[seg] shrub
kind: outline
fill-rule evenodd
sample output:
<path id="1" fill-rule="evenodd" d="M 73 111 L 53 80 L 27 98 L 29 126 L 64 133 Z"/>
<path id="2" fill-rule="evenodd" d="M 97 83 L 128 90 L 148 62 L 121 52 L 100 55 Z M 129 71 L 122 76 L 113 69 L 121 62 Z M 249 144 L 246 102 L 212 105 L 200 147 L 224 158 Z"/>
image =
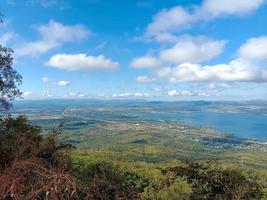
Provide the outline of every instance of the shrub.
<path id="1" fill-rule="evenodd" d="M 192 191 L 190 186 L 185 179 L 175 177 L 172 173 L 168 173 L 170 174 L 160 175 L 161 176 L 155 178 L 154 182 L 151 183 L 145 190 L 142 194 L 141 197 L 142 200 L 185 200 L 190 199 L 190 198 Z"/>
<path id="2" fill-rule="evenodd" d="M 85 199 L 104 200 L 126 199 L 130 200 L 133 199 L 137 199 L 138 192 L 133 184 L 129 183 L 124 175 L 120 170 L 110 163 L 105 162 L 101 162 L 93 163 L 87 165 L 81 165 L 81 161 L 80 164 L 76 166 L 76 174 L 79 174 L 80 177 L 83 176 L 82 180 L 83 184 L 83 188 Z M 80 166 L 84 166 L 81 169 Z"/>
<path id="3" fill-rule="evenodd" d="M 193 193 L 192 194 L 191 199 L 228 199 L 233 200 L 240 199 L 244 200 L 261 199 L 262 195 L 262 187 L 257 181 L 255 177 L 250 177 L 243 171 L 239 169 L 235 169 L 229 168 L 225 169 L 221 168 L 210 162 L 186 162 L 185 165 L 173 167 L 166 170 L 165 173 L 173 172 L 177 177 L 186 177 L 189 182 L 192 186 Z"/>
<path id="4" fill-rule="evenodd" d="M 0 199 L 9 199 L 11 198 L 16 200 L 33 199 L 77 199 L 77 195 L 78 183 L 70 170 L 68 157 L 62 149 L 70 146 L 58 142 L 55 137 L 60 133 L 60 129 L 55 129 L 50 132 L 47 137 L 42 137 L 40 134 L 40 127 L 33 125 L 27 121 L 25 117 L 21 116 L 16 118 L 7 117 L 0 120 L 0 152 L 1 156 L 0 163 Z"/>

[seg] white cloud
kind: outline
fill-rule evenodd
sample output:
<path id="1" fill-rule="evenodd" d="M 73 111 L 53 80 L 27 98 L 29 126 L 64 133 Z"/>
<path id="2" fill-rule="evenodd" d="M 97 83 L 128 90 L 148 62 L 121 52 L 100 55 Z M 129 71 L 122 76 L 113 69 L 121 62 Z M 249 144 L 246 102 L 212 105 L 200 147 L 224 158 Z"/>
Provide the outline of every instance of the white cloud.
<path id="1" fill-rule="evenodd" d="M 222 40 L 216 40 L 212 39 L 202 36 L 195 37 L 189 36 L 182 36 L 176 39 L 176 43 L 173 47 L 166 49 L 160 50 L 158 57 L 146 56 L 134 58 L 130 64 L 132 67 L 137 69 L 146 68 L 156 69 L 158 76 L 164 76 L 168 75 L 171 71 L 169 65 L 187 63 L 199 63 L 211 60 L 221 54 L 224 48 L 226 42 Z"/>
<path id="2" fill-rule="evenodd" d="M 215 86 L 217 85 L 213 83 L 209 83 L 208 88 L 212 90 L 216 89 L 217 86 Z"/>
<path id="3" fill-rule="evenodd" d="M 208 14 L 212 14 L 213 16 L 226 15 L 242 15 L 250 13 L 258 9 L 265 1 L 265 0 L 218 0 L 205 0 L 203 3 L 202 8 L 204 12 Z"/>
<path id="4" fill-rule="evenodd" d="M 63 96 L 66 98 L 84 98 L 88 97 L 88 95 L 81 93 L 71 92 L 66 95 Z"/>
<path id="5" fill-rule="evenodd" d="M 138 93 L 134 93 L 134 96 L 137 97 L 149 97 L 152 95 L 148 93 L 140 93 L 136 92 Z"/>
<path id="6" fill-rule="evenodd" d="M 153 20 L 147 27 L 145 35 L 146 38 L 152 38 L 156 37 L 156 41 L 160 35 L 168 33 L 170 37 L 170 33 L 175 33 L 187 28 L 191 27 L 194 23 L 205 22 L 210 21 L 217 18 L 228 16 L 238 16 L 248 14 L 256 10 L 266 2 L 266 0 L 208 0 L 204 0 L 201 5 L 195 5 L 188 7 L 177 6 L 169 9 L 165 9 L 156 14 L 153 18 Z"/>
<path id="7" fill-rule="evenodd" d="M 147 76 L 138 76 L 136 79 L 137 82 L 142 83 L 150 83 L 156 80 L 153 78 L 151 78 Z"/>
<path id="8" fill-rule="evenodd" d="M 52 56 L 46 64 L 48 66 L 56 68 L 63 69 L 68 71 L 85 70 L 114 70 L 118 68 L 119 67 L 119 63 L 111 60 L 102 55 L 96 56 L 91 56 L 84 54 L 57 54 L 53 56 Z"/>
<path id="9" fill-rule="evenodd" d="M 241 59 L 236 59 L 238 60 L 234 60 L 227 64 L 222 64 L 211 66 L 203 66 L 195 64 L 185 63 L 173 68 L 171 72 L 167 77 L 171 83 L 187 82 L 209 82 L 216 81 L 227 82 L 240 81 L 263 82 L 267 82 L 267 70 L 262 69 L 251 66 L 251 64 Z"/>
<path id="10" fill-rule="evenodd" d="M 51 98 L 55 96 L 50 92 L 48 90 L 44 90 L 43 92 L 43 96 L 46 97 Z"/>
<path id="11" fill-rule="evenodd" d="M 216 41 L 205 38 L 186 38 L 173 48 L 166 50 L 162 50 L 160 53 L 159 59 L 163 66 L 153 69 L 158 79 L 166 80 L 171 83 L 190 82 L 211 82 L 209 83 L 217 82 L 224 83 L 226 88 L 230 86 L 226 82 L 251 82 L 262 83 L 267 82 L 267 68 L 262 65 L 266 62 L 259 63 L 254 61 L 261 61 L 267 59 L 267 51 L 266 36 L 249 39 L 238 51 L 239 57 L 229 62 L 229 63 L 213 65 L 207 65 L 195 64 L 199 62 L 208 61 L 221 52 L 224 45 L 224 41 Z M 165 62 L 169 60 L 169 64 Z M 223 87 L 221 84 L 219 88 Z M 186 46 L 190 46 L 187 49 Z"/>
<path id="12" fill-rule="evenodd" d="M 176 90 L 171 90 L 167 92 L 168 94 L 168 96 L 176 96 L 180 93 Z"/>
<path id="13" fill-rule="evenodd" d="M 174 35 L 169 33 L 160 33 L 155 36 L 155 40 L 160 43 L 165 42 L 169 43 L 173 43 L 177 42 L 178 38 Z"/>
<path id="14" fill-rule="evenodd" d="M 192 92 L 185 90 L 178 91 L 176 90 L 171 90 L 167 92 L 168 96 L 193 96 L 194 94 Z"/>
<path id="15" fill-rule="evenodd" d="M 62 80 L 56 82 L 52 81 L 50 81 L 48 77 L 43 77 L 42 80 L 43 83 L 48 85 L 51 86 L 65 87 L 70 85 L 71 82 L 70 81 Z"/>
<path id="16" fill-rule="evenodd" d="M 212 93 L 228 89 L 232 87 L 234 85 L 232 84 L 220 82 L 218 83 L 214 83 L 210 82 L 211 83 L 204 83 L 204 85 L 202 84 L 199 85 L 202 86 L 200 85 L 205 86 L 201 88 L 207 90 L 205 91 L 214 92 Z"/>
<path id="17" fill-rule="evenodd" d="M 150 56 L 144 56 L 142 57 L 138 57 L 132 60 L 133 61 L 129 64 L 134 68 L 152 68 L 156 67 L 160 65 L 160 63 L 157 59 L 157 58 Z"/>
<path id="18" fill-rule="evenodd" d="M 50 20 L 50 21 L 48 24 L 37 27 L 37 29 L 40 33 L 42 37 L 45 41 L 60 42 L 70 42 L 78 40 L 81 40 L 87 37 L 90 32 L 89 31 L 86 27 L 80 24 L 76 25 L 64 25 L 53 20 Z"/>
<path id="19" fill-rule="evenodd" d="M 170 9 L 164 9 L 154 16 L 153 21 L 152 23 L 148 25 L 147 30 L 147 36 L 152 36 L 157 35 L 160 33 L 170 32 L 174 32 L 178 31 L 182 28 L 186 27 L 190 24 L 195 20 L 193 15 L 192 15 L 182 7 L 181 6 L 177 6 Z"/>
<path id="20" fill-rule="evenodd" d="M 157 76 L 160 77 L 164 77 L 169 76 L 172 71 L 172 68 L 170 67 L 161 67 L 163 68 L 158 68 L 156 71 Z"/>
<path id="21" fill-rule="evenodd" d="M 27 91 L 23 93 L 24 98 L 25 97 L 29 97 L 29 96 L 33 95 L 33 92 L 29 91 Z"/>
<path id="22" fill-rule="evenodd" d="M 211 91 L 207 92 L 204 92 L 202 91 L 198 93 L 197 96 L 202 97 L 206 97 L 217 96 L 221 96 L 219 94 L 215 92 L 209 92 Z"/>
<path id="23" fill-rule="evenodd" d="M 5 33 L 0 36 L 0 44 L 3 45 L 7 45 L 10 41 L 11 40 L 16 36 L 14 33 L 8 32 L 6 33 Z"/>
<path id="24" fill-rule="evenodd" d="M 126 93 L 112 94 L 111 97 L 114 98 L 138 98 L 151 97 L 151 94 L 147 93 L 143 93 L 138 92 L 134 93 Z"/>
<path id="25" fill-rule="evenodd" d="M 253 38 L 249 39 L 245 44 L 240 47 L 239 52 L 240 57 L 241 57 L 248 60 L 254 61 L 267 60 L 267 36 L 261 36 L 263 37 Z"/>
<path id="26" fill-rule="evenodd" d="M 184 90 L 171 90 L 167 91 L 167 95 L 171 97 L 213 97 L 211 96 L 216 97 L 220 95 L 219 91 L 214 88 L 194 88 L 196 89 Z"/>
<path id="27" fill-rule="evenodd" d="M 112 97 L 116 98 L 119 97 L 128 97 L 132 95 L 129 93 L 121 93 L 119 94 L 112 94 Z"/>
<path id="28" fill-rule="evenodd" d="M 43 83 L 47 83 L 48 81 L 48 77 L 43 77 L 42 79 Z"/>
<path id="29" fill-rule="evenodd" d="M 41 36 L 41 39 L 36 41 L 30 42 L 25 42 L 21 45 L 15 48 L 15 52 L 16 56 L 24 56 L 29 55 L 34 56 L 48 52 L 48 51 L 61 46 L 63 43 L 68 42 L 74 42 L 79 41 L 85 39 L 89 34 L 91 32 L 82 25 L 64 25 L 53 20 L 50 20 L 49 24 L 38 26 L 37 29 Z"/>
<path id="30" fill-rule="evenodd" d="M 159 56 L 161 61 L 166 61 L 171 63 L 180 64 L 186 62 L 194 63 L 198 63 L 211 60 L 217 56 L 222 53 L 223 50 L 225 45 L 225 41 L 219 41 L 203 37 L 181 37 L 177 43 L 172 48 L 163 50 L 161 51 Z"/>
<path id="31" fill-rule="evenodd" d="M 57 84 L 57 86 L 61 87 L 65 87 L 70 85 L 70 81 L 65 81 L 61 80 L 63 81 L 58 81 Z"/>

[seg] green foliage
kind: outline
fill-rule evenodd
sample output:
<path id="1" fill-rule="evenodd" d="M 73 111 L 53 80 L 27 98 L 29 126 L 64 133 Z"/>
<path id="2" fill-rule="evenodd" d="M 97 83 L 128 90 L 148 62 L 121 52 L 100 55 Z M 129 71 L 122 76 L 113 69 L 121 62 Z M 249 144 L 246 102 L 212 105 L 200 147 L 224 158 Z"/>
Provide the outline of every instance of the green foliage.
<path id="1" fill-rule="evenodd" d="M 115 166 L 110 163 L 106 162 L 87 163 L 80 161 L 72 164 L 73 168 L 78 178 L 82 184 L 83 189 L 83 193 L 81 198 L 89 199 L 102 200 L 125 199 L 137 199 L 138 192 L 135 183 L 136 180 L 132 181 L 131 177 L 127 176 L 122 172 L 120 168 Z"/>
<path id="2" fill-rule="evenodd" d="M 13 58 L 12 53 L 13 55 L 13 50 L 5 47 L 0 44 L 0 111 L 4 111 L 8 110 L 11 106 L 12 105 L 9 101 L 13 100 L 18 97 L 20 97 L 22 93 L 21 92 L 18 88 L 17 86 L 21 84 L 22 82 L 22 78 L 20 74 L 12 67 L 13 63 Z M 1 13 L 0 15 L 0 24 L 1 22 Z"/>
<path id="3" fill-rule="evenodd" d="M 229 168 L 223 169 L 210 162 L 202 162 L 204 163 L 196 162 L 189 162 L 184 165 L 170 168 L 164 171 L 166 173 L 172 172 L 178 177 L 186 177 L 189 182 L 192 186 L 193 192 L 191 199 L 239 199 L 248 200 L 257 199 L 261 199 L 262 195 L 262 186 L 258 182 L 257 176 L 248 175 L 243 171 L 239 169 Z"/>
<path id="4" fill-rule="evenodd" d="M 81 162 L 88 163 L 107 161 L 113 162 L 113 166 L 123 174 L 125 174 L 127 180 L 128 174 L 130 174 L 129 178 L 131 185 L 135 187 L 143 199 L 162 199 L 167 198 L 168 194 L 179 200 L 178 196 L 186 199 L 189 194 L 189 199 L 255 199 L 264 199 L 262 192 L 264 192 L 267 184 L 267 175 L 263 172 L 258 174 L 256 170 L 251 171 L 244 168 L 238 168 L 238 166 L 225 164 L 223 165 L 219 162 L 214 161 L 190 162 L 184 162 L 174 161 L 170 163 L 163 162 L 159 163 L 138 162 L 127 161 L 115 154 L 106 152 L 105 153 L 89 151 L 87 152 L 78 150 L 73 152 L 73 156 L 72 159 L 77 163 Z M 177 188 L 179 184 L 179 191 Z M 190 188 L 191 193 L 188 192 Z"/>
<path id="5" fill-rule="evenodd" d="M 124 176 L 128 185 L 130 185 L 134 186 L 139 193 L 143 192 L 144 191 L 146 187 L 148 187 L 151 182 L 152 181 L 148 178 L 144 176 L 138 175 L 137 173 L 129 171 L 125 171 L 127 172 L 124 172 L 123 176 Z"/>
<path id="6" fill-rule="evenodd" d="M 0 164 L 0 198 L 5 200 L 15 196 L 18 199 L 51 199 L 112 200 L 127 199 L 156 200 L 219 199 L 233 200 L 237 199 L 248 200 L 266 198 L 266 190 L 267 182 L 266 174 L 263 173 L 259 175 L 234 167 L 220 167 L 218 162 L 205 161 L 201 162 L 181 162 L 175 161 L 168 164 L 163 162 L 159 163 L 137 162 L 127 161 L 118 154 L 107 151 L 103 157 L 99 152 L 74 151 L 70 154 L 71 146 L 61 142 L 57 139 L 61 131 L 61 126 L 52 130 L 48 135 L 42 137 L 40 127 L 32 125 L 25 117 L 20 116 L 16 118 L 8 117 L 0 119 L 0 151 L 1 155 Z"/>
<path id="7" fill-rule="evenodd" d="M 149 185 L 141 195 L 141 199 L 144 200 L 185 200 L 190 199 L 191 194 L 192 190 L 190 186 L 185 179 L 181 178 L 177 178 L 171 174 L 167 174 L 169 175 L 162 175 L 158 176 L 154 182 Z"/>
<path id="8" fill-rule="evenodd" d="M 16 118 L 8 117 L 4 118 L 0 118 L 0 153 L 1 157 L 0 162 L 0 169 L 3 169 L 10 165 L 10 164 L 15 158 L 20 159 L 25 159 L 30 158 L 33 154 L 37 153 L 37 149 L 40 145 L 42 138 L 40 134 L 40 127 L 31 125 L 24 116 L 20 116 Z"/>
<path id="9" fill-rule="evenodd" d="M 72 174 L 69 167 L 69 158 L 66 152 L 68 145 L 61 144 L 56 138 L 60 131 L 59 129 L 52 130 L 46 137 L 42 137 L 40 127 L 32 125 L 25 117 L 21 116 L 16 118 L 8 117 L 0 119 L 0 199 L 6 200 L 9 199 L 21 200 L 26 199 L 77 199 L 76 192 L 78 189 L 78 184 L 76 179 Z"/>

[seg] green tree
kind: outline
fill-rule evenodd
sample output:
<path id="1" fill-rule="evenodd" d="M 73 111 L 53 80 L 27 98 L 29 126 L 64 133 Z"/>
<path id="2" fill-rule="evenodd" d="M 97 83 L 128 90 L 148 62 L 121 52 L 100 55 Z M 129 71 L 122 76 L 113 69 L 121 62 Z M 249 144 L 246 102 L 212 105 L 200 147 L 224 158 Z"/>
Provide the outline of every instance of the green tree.
<path id="1" fill-rule="evenodd" d="M 13 58 L 12 53 L 13 55 L 13 50 L 4 46 L 0 44 L 0 111 L 4 111 L 9 109 L 12 105 L 9 101 L 16 99 L 14 98 L 20 97 L 22 93 L 21 92 L 18 88 L 17 86 L 21 84 L 22 78 L 20 74 L 13 68 Z M 2 16 L 0 12 L 0 24 L 2 21 Z"/>
<path id="2" fill-rule="evenodd" d="M 189 200 L 192 193 L 192 190 L 186 179 L 182 178 L 179 178 L 175 177 L 173 173 L 167 173 L 169 174 L 162 175 L 155 177 L 155 179 L 145 190 L 141 195 L 141 199 L 144 200 Z"/>
<path id="3" fill-rule="evenodd" d="M 189 183 L 191 183 L 193 192 L 191 198 L 196 200 L 203 199 L 218 199 L 241 200 L 246 200 L 261 199 L 262 195 L 262 186 L 258 182 L 256 176 L 249 175 L 242 170 L 233 168 L 221 168 L 211 162 L 188 162 L 183 165 L 170 168 L 163 173 L 173 172 L 177 177 L 186 177 Z"/>

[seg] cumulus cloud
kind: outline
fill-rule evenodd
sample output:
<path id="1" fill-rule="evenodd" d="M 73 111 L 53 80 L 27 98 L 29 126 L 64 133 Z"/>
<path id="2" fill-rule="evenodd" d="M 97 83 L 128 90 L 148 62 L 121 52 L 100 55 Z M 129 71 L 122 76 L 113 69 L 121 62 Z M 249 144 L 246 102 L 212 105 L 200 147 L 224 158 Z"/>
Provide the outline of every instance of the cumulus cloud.
<path id="1" fill-rule="evenodd" d="M 3 45 L 7 45 L 16 35 L 15 34 L 11 32 L 9 32 L 2 34 L 0 37 L 0 44 Z"/>
<path id="2" fill-rule="evenodd" d="M 126 93 L 112 94 L 111 97 L 114 98 L 138 98 L 151 97 L 151 94 L 147 93 L 135 92 L 137 93 Z"/>
<path id="3" fill-rule="evenodd" d="M 267 82 L 267 70 L 262 69 L 251 66 L 251 64 L 241 59 L 236 59 L 227 64 L 222 64 L 211 66 L 203 66 L 195 64 L 185 63 L 171 69 L 171 72 L 165 77 L 168 77 L 170 82 L 174 83 L 185 82 L 207 82 L 218 81 L 225 82 L 240 81 L 263 82 Z"/>
<path id="4" fill-rule="evenodd" d="M 241 46 L 238 52 L 239 52 L 240 57 L 253 61 L 256 61 L 267 60 L 267 36 L 263 36 L 261 37 L 248 39 L 245 44 Z"/>
<path id="5" fill-rule="evenodd" d="M 229 0 L 206 0 L 203 2 L 202 9 L 204 11 L 201 11 L 212 15 L 215 17 L 225 15 L 244 15 L 252 12 L 258 9 L 265 1 L 266 0 L 233 0 L 235 1 Z"/>
<path id="6" fill-rule="evenodd" d="M 206 22 L 218 18 L 228 16 L 236 16 L 245 15 L 250 13 L 256 10 L 266 2 L 265 0 L 212 0 L 204 0 L 201 5 L 195 5 L 190 7 L 186 7 L 178 6 L 168 9 L 162 10 L 153 17 L 153 21 L 148 25 L 146 30 L 145 37 L 150 38 L 156 37 L 157 38 L 161 35 L 167 33 L 173 33 L 178 32 L 184 29 L 188 28 L 194 24 L 204 21 Z"/>
<path id="7" fill-rule="evenodd" d="M 138 57 L 132 60 L 133 61 L 129 64 L 134 68 L 152 68 L 156 67 L 160 65 L 160 61 L 156 58 L 151 56 L 141 56 L 143 57 Z"/>
<path id="8" fill-rule="evenodd" d="M 65 87 L 70 85 L 71 83 L 70 81 L 62 80 L 56 82 L 54 81 L 49 80 L 49 78 L 47 77 L 43 77 L 42 80 L 43 83 L 51 86 Z"/>
<path id="9" fill-rule="evenodd" d="M 48 66 L 65 70 L 69 71 L 84 70 L 114 70 L 118 68 L 119 67 L 119 63 L 111 60 L 102 55 L 96 56 L 91 56 L 84 54 L 56 54 L 50 58 L 46 64 Z"/>
<path id="10" fill-rule="evenodd" d="M 217 56 L 222 53 L 223 50 L 225 45 L 225 41 L 219 41 L 211 39 L 204 37 L 181 37 L 177 43 L 172 47 L 168 49 L 162 50 L 159 55 L 160 60 L 167 61 L 171 63 L 181 64 L 182 63 L 187 62 L 194 63 L 198 63 L 211 60 Z"/>
<path id="11" fill-rule="evenodd" d="M 147 76 L 138 76 L 136 79 L 137 82 L 142 83 L 150 83 L 156 80 L 153 78 L 151 78 Z"/>
<path id="12" fill-rule="evenodd" d="M 85 98 L 89 96 L 83 93 L 69 92 L 71 93 L 69 93 L 63 96 L 66 98 Z"/>
<path id="13" fill-rule="evenodd" d="M 157 76 L 160 77 L 164 77 L 169 76 L 172 71 L 172 68 L 170 67 L 161 67 L 163 68 L 158 68 L 156 71 Z"/>
<path id="14" fill-rule="evenodd" d="M 33 92 L 29 91 L 27 91 L 23 93 L 22 96 L 24 97 L 28 97 L 33 95 Z"/>
<path id="15" fill-rule="evenodd" d="M 154 16 L 153 21 L 152 23 L 148 25 L 146 34 L 148 35 L 146 36 L 152 36 L 167 32 L 175 32 L 181 29 L 182 27 L 185 28 L 195 20 L 193 15 L 186 10 L 182 7 L 181 6 L 177 6 L 169 9 L 164 9 Z"/>
<path id="16" fill-rule="evenodd" d="M 264 66 L 267 55 L 266 48 L 267 50 L 266 36 L 261 36 L 263 37 L 254 38 L 247 40 L 247 42 L 239 48 L 238 53 L 239 56 L 230 62 L 220 64 L 210 65 L 196 64 L 199 62 L 207 61 L 211 59 L 222 50 L 224 43 L 223 41 L 214 41 L 206 38 L 206 43 L 194 46 L 190 43 L 195 48 L 187 48 L 189 49 L 197 49 L 194 51 L 189 51 L 181 46 L 179 50 L 172 48 L 169 50 L 162 50 L 160 53 L 159 59 L 163 66 L 152 69 L 158 78 L 153 80 L 166 80 L 171 83 L 192 82 L 190 83 L 205 82 L 218 82 L 226 84 L 228 82 L 246 82 L 267 83 L 267 66 Z M 187 43 L 187 40 L 181 42 Z M 178 44 L 174 47 L 180 46 Z M 167 60 L 170 64 L 166 63 Z M 213 48 L 217 46 L 219 48 Z M 263 62 L 257 62 L 259 61 L 265 61 Z"/>
<path id="17" fill-rule="evenodd" d="M 228 89 L 234 86 L 232 85 L 234 84 L 232 84 L 228 82 L 228 83 L 221 82 L 217 83 L 219 82 L 215 83 L 211 82 L 209 83 L 197 84 L 199 88 L 201 88 L 209 91 L 216 92 Z"/>
<path id="18" fill-rule="evenodd" d="M 161 43 L 166 43 L 164 42 L 169 43 L 173 43 L 177 42 L 178 38 L 174 35 L 170 33 L 160 33 L 156 35 L 154 39 L 158 42 Z"/>
<path id="19" fill-rule="evenodd" d="M 183 90 L 179 91 L 175 90 L 171 90 L 167 92 L 168 96 L 192 96 L 195 95 L 191 92 L 187 90 Z"/>
<path id="20" fill-rule="evenodd" d="M 157 57 L 147 56 L 140 57 L 134 58 L 130 64 L 134 68 L 146 68 L 155 69 L 159 77 L 163 77 L 167 75 L 172 72 L 168 66 L 171 65 L 175 65 L 185 63 L 199 63 L 211 60 L 221 54 L 224 48 L 226 42 L 222 40 L 216 40 L 212 39 L 202 36 L 195 37 L 189 36 L 181 36 L 177 41 L 177 42 L 173 47 L 165 49 L 160 50 Z M 161 67 L 165 65 L 167 67 Z"/>
<path id="21" fill-rule="evenodd" d="M 65 81 L 61 80 L 63 81 L 58 81 L 57 84 L 57 86 L 61 87 L 65 87 L 70 85 L 70 81 Z"/>
<path id="22" fill-rule="evenodd" d="M 41 25 L 37 27 L 37 30 L 41 36 L 41 39 L 36 41 L 26 42 L 25 42 L 21 45 L 15 48 L 15 52 L 16 56 L 25 56 L 29 55 L 34 56 L 48 52 L 48 51 L 56 48 L 61 46 L 63 43 L 68 42 L 74 42 L 79 41 L 84 39 L 88 36 L 90 32 L 87 28 L 82 25 L 78 24 L 79 25 L 64 25 L 60 23 L 53 20 L 49 20 L 51 21 L 49 23 L 45 25 Z"/>

